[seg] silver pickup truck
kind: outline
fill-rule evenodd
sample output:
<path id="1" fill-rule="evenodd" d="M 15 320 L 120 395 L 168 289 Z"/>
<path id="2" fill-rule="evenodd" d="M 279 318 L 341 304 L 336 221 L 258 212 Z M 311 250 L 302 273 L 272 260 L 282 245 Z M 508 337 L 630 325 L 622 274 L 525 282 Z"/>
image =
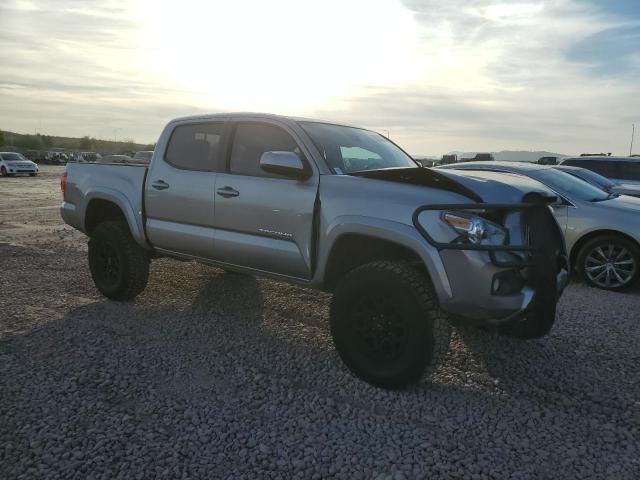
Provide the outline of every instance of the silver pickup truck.
<path id="1" fill-rule="evenodd" d="M 448 348 L 450 320 L 495 328 L 507 336 L 532 339 L 547 334 L 554 323 L 556 303 L 568 279 L 565 245 L 549 204 L 556 200 L 555 194 L 537 182 L 515 175 L 499 174 L 492 180 L 467 177 L 453 171 L 436 171 L 422 167 L 390 140 L 372 131 L 318 121 L 263 114 L 218 114 L 183 118 L 170 121 L 159 138 L 150 165 L 68 164 L 60 183 L 65 197 L 60 212 L 67 223 L 89 236 L 89 267 L 98 290 L 112 300 L 131 300 L 145 289 L 151 259 L 163 256 L 194 260 L 232 271 L 265 276 L 331 292 L 330 327 L 339 356 L 356 375 L 372 384 L 397 389 L 417 381 Z"/>

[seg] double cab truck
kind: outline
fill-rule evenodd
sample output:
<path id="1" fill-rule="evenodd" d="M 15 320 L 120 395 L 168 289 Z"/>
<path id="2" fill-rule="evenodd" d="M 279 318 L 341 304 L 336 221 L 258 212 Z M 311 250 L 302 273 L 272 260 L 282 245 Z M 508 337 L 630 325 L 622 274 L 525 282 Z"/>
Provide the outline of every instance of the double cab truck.
<path id="1" fill-rule="evenodd" d="M 556 199 L 555 194 L 537 182 L 516 175 L 498 174 L 495 180 L 474 178 L 455 172 L 423 168 L 392 141 L 373 131 L 325 122 L 265 114 L 215 114 L 174 119 L 164 128 L 148 165 L 69 163 L 61 180 L 64 201 L 60 209 L 65 222 L 89 236 L 88 263 L 96 287 L 105 297 L 120 301 L 132 300 L 146 288 L 151 260 L 162 256 L 193 260 L 232 271 L 269 277 L 332 293 L 329 324 L 337 352 L 349 369 L 359 378 L 383 388 L 402 388 L 415 382 L 431 370 L 448 348 L 451 321 L 494 328 L 509 336 L 525 339 L 545 336 L 554 324 L 556 303 L 568 279 L 565 245 L 550 206 Z"/>

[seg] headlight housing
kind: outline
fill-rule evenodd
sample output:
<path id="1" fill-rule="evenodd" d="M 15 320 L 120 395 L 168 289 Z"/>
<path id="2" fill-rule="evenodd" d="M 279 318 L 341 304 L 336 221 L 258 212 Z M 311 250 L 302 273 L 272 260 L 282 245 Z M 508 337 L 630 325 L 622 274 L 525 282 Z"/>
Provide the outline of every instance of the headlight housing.
<path id="1" fill-rule="evenodd" d="M 500 226 L 479 216 L 465 213 L 448 211 L 442 213 L 442 220 L 452 228 L 458 235 L 460 240 L 478 245 L 506 245 L 508 238 L 508 231 Z"/>

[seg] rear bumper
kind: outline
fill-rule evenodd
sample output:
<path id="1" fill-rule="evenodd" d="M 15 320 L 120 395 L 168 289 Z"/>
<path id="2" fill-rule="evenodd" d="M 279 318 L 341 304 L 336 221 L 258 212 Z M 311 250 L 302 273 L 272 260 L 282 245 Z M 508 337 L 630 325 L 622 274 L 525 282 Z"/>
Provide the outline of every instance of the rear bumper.
<path id="1" fill-rule="evenodd" d="M 80 231 L 84 232 L 83 226 L 75 204 L 66 201 L 62 203 L 60 209 L 60 213 L 63 220 L 69 225 Z"/>
<path id="2" fill-rule="evenodd" d="M 555 305 L 569 281 L 569 264 L 562 234 L 549 208 L 542 203 L 532 204 L 527 203 L 514 205 L 492 204 L 438 205 L 419 207 L 414 215 L 414 224 L 428 242 L 438 249 L 451 290 L 451 295 L 440 299 L 441 308 L 451 316 L 473 324 L 497 324 L 506 323 L 521 318 L 534 303 Z M 469 210 L 478 208 L 489 209 L 518 210 L 522 211 L 523 224 L 527 225 L 532 233 L 527 244 L 487 246 L 459 243 L 440 243 L 435 241 L 418 221 L 418 215 L 424 210 Z M 549 308 L 549 315 L 555 315 L 555 308 Z"/>

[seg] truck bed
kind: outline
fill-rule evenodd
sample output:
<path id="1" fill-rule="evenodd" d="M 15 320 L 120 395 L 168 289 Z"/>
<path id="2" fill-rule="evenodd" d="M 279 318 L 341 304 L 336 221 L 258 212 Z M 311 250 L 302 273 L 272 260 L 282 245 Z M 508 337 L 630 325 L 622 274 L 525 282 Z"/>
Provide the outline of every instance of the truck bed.
<path id="1" fill-rule="evenodd" d="M 144 185 L 148 166 L 139 164 L 68 163 L 65 170 L 66 178 L 66 190 L 61 212 L 65 221 L 76 228 L 86 233 L 86 227 L 84 223 L 87 209 L 93 199 L 112 201 L 121 208 L 132 227 L 132 234 L 138 243 L 146 246 L 146 241 L 144 236 L 143 199 Z"/>

